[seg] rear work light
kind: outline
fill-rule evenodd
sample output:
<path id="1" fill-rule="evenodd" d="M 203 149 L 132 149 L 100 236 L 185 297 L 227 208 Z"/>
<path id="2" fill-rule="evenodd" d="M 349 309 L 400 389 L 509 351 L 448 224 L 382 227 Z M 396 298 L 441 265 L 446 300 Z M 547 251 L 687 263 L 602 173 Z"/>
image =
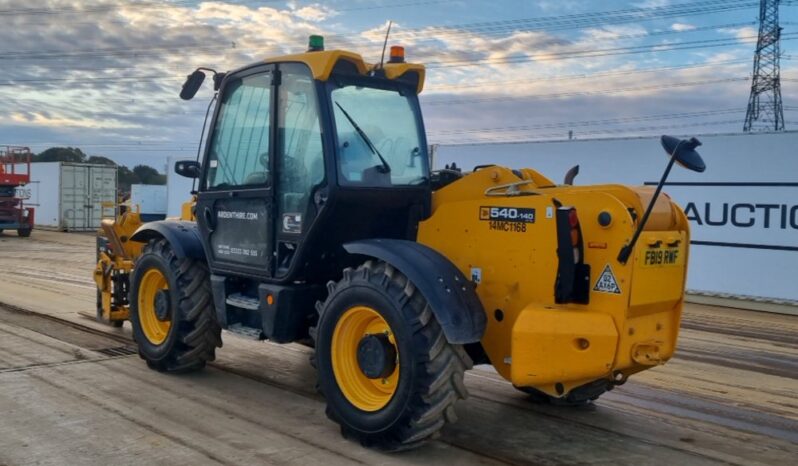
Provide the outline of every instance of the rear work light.
<path id="1" fill-rule="evenodd" d="M 576 209 L 571 207 L 568 213 L 569 225 L 570 223 L 571 228 L 576 228 L 579 224 L 578 215 L 577 217 Z"/>
<path id="2" fill-rule="evenodd" d="M 555 285 L 555 302 L 560 303 L 574 302 L 586 304 L 589 300 L 590 270 L 589 265 L 583 263 L 583 243 L 580 226 L 576 209 L 572 207 L 566 207 L 558 206 L 556 216 L 557 240 L 558 270 Z"/>
<path id="3" fill-rule="evenodd" d="M 581 236 L 578 217 L 575 208 L 570 208 L 568 215 L 568 219 L 570 227 L 570 232 L 571 244 L 573 248 L 574 264 L 581 262 Z"/>

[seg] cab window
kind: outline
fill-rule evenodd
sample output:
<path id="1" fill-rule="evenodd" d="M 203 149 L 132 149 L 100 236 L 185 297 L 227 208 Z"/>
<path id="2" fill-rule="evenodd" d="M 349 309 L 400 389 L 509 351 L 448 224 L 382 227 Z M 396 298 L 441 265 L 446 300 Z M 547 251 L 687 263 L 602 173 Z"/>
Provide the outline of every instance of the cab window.
<path id="1" fill-rule="evenodd" d="M 321 134 L 315 83 L 306 65 L 289 63 L 280 65 L 281 77 L 278 104 L 278 128 L 277 171 L 278 175 L 277 186 L 278 217 L 281 221 L 281 232 L 286 233 L 302 233 L 307 219 L 307 212 L 313 188 L 324 180 L 324 163 Z"/>
<path id="2" fill-rule="evenodd" d="M 222 100 L 218 119 L 212 136 L 209 155 L 207 185 L 211 188 L 223 188 L 237 186 L 263 186 L 269 183 L 269 161 L 270 115 L 272 72 L 264 72 L 243 77 L 227 84 Z"/>
<path id="3" fill-rule="evenodd" d="M 372 88 L 354 85 L 345 85 L 331 91 L 337 138 L 337 160 L 339 184 L 346 186 L 387 186 L 420 184 L 426 180 L 427 168 L 426 150 L 421 138 L 420 121 L 410 96 L 404 94 L 395 89 Z"/>

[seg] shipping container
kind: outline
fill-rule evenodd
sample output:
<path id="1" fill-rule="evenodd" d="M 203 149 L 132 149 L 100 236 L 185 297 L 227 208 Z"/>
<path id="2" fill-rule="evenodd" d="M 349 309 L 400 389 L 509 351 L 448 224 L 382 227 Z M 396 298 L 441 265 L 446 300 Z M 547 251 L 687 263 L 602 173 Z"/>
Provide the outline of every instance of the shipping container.
<path id="1" fill-rule="evenodd" d="M 152 221 L 166 218 L 167 208 L 167 185 L 162 185 L 132 184 L 130 202 L 132 209 L 140 213 L 143 221 Z"/>
<path id="2" fill-rule="evenodd" d="M 90 231 L 98 229 L 104 216 L 113 216 L 113 207 L 117 200 L 117 168 L 112 166 L 80 163 L 58 162 L 31 163 L 30 200 L 25 204 L 36 208 L 35 227 L 65 231 Z"/>

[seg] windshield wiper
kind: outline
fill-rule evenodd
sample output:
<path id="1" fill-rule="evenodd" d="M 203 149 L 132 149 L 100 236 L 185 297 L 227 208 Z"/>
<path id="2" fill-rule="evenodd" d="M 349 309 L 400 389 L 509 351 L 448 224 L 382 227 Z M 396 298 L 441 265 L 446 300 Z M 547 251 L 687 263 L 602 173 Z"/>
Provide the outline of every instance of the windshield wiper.
<path id="1" fill-rule="evenodd" d="M 373 154 L 377 155 L 382 164 L 382 173 L 391 173 L 391 167 L 367 135 L 358 125 L 345 109 L 337 102 L 335 102 L 336 106 L 340 109 L 351 124 L 366 144 Z"/>

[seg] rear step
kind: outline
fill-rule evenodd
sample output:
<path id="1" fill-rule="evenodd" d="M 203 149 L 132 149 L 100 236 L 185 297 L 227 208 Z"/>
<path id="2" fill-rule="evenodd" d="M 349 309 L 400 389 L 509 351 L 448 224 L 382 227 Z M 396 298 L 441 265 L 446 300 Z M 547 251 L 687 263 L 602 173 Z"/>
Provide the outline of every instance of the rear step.
<path id="1" fill-rule="evenodd" d="M 260 303 L 258 299 L 246 296 L 240 293 L 235 293 L 228 296 L 225 301 L 227 305 L 234 306 L 238 308 L 255 311 L 260 309 Z"/>
<path id="2" fill-rule="evenodd" d="M 260 308 L 260 301 L 256 298 L 245 295 L 241 293 L 231 293 L 225 300 L 226 305 L 246 311 L 258 311 Z M 240 322 L 236 322 L 227 326 L 226 330 L 244 337 L 259 340 L 266 338 L 263 334 L 262 329 L 246 325 Z M 234 322 L 240 319 L 240 316 L 231 318 L 229 312 L 238 313 L 242 311 L 234 311 L 228 307 L 228 318 Z M 246 318 L 245 321 L 251 325 L 256 323 Z"/>
<path id="3" fill-rule="evenodd" d="M 260 329 L 245 326 L 239 323 L 237 323 L 227 327 L 226 330 L 244 337 L 257 340 L 263 340 L 265 337 Z"/>

